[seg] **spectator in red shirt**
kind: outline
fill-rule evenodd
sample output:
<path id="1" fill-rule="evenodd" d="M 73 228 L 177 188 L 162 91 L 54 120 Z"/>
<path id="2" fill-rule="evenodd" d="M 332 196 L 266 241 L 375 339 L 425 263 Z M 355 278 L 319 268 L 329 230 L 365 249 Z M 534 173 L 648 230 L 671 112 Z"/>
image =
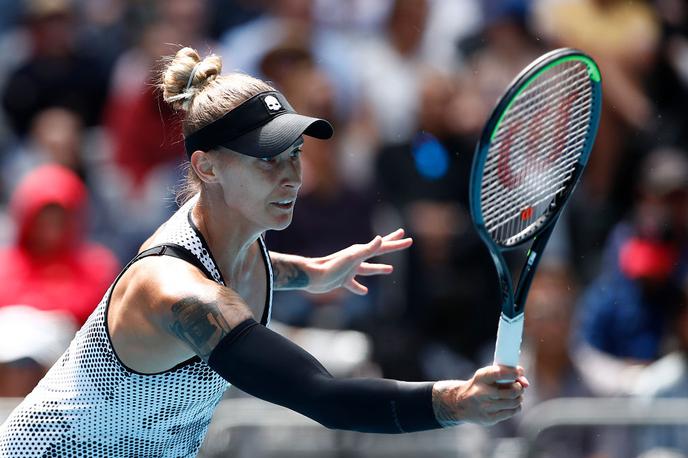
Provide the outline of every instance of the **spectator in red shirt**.
<path id="1" fill-rule="evenodd" d="M 104 293 L 117 272 L 118 262 L 110 250 L 87 240 L 85 232 L 87 189 L 78 176 L 69 169 L 56 165 L 47 165 L 35 169 L 22 180 L 13 194 L 10 205 L 11 214 L 16 226 L 16 238 L 14 244 L 0 250 L 0 307 L 12 305 L 26 305 L 40 310 L 63 311 L 70 315 L 78 326 L 82 325 Z"/>

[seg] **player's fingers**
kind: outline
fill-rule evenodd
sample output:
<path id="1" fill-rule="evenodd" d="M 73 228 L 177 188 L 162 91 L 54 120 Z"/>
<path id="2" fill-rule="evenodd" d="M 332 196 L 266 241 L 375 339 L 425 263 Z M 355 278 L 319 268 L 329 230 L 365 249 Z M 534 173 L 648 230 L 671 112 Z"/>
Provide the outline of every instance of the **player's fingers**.
<path id="1" fill-rule="evenodd" d="M 490 415 L 492 419 L 495 423 L 503 421 L 512 417 L 521 411 L 522 407 L 520 405 L 517 407 L 512 409 L 508 409 L 500 410 Z"/>
<path id="2" fill-rule="evenodd" d="M 493 365 L 491 366 L 483 367 L 476 372 L 475 377 L 480 382 L 488 384 L 493 384 L 499 381 L 515 381 L 518 377 L 522 375 L 522 370 L 523 369 L 500 365 Z"/>
<path id="3" fill-rule="evenodd" d="M 516 399 L 523 394 L 523 387 L 515 382 L 509 385 L 485 384 L 481 384 L 481 394 L 483 398 L 491 400 Z"/>
<path id="4" fill-rule="evenodd" d="M 404 238 L 399 240 L 385 241 L 375 253 L 376 256 L 394 252 L 402 250 L 407 248 L 411 246 L 413 242 L 413 238 Z"/>
<path id="5" fill-rule="evenodd" d="M 365 253 L 371 254 L 376 252 L 382 245 L 383 244 L 383 240 L 381 236 L 377 235 L 368 243 L 364 245 L 362 250 L 361 256 Z"/>
<path id="6" fill-rule="evenodd" d="M 382 238 L 378 235 L 366 244 L 359 244 L 353 245 L 341 251 L 329 256 L 328 258 L 339 258 L 340 263 L 342 261 L 349 263 L 359 263 L 370 257 L 376 256 L 377 251 L 379 250 L 383 243 Z"/>
<path id="7" fill-rule="evenodd" d="M 359 265 L 356 271 L 356 274 L 365 276 L 385 274 L 389 274 L 393 272 L 393 268 L 391 265 L 383 264 L 376 264 L 364 262 Z"/>
<path id="8" fill-rule="evenodd" d="M 523 388 L 527 388 L 530 386 L 530 382 L 528 380 L 525 376 L 519 376 L 516 380 Z"/>
<path id="9" fill-rule="evenodd" d="M 481 384 L 479 393 L 481 398 L 489 400 L 495 400 L 502 399 L 502 395 L 497 387 L 494 385 Z"/>
<path id="10" fill-rule="evenodd" d="M 484 410 L 490 413 L 494 413 L 503 410 L 509 410 L 516 409 L 520 407 L 522 403 L 522 397 L 518 397 L 514 399 L 502 399 L 491 401 L 485 404 Z"/>
<path id="11" fill-rule="evenodd" d="M 519 382 L 514 382 L 508 385 L 498 385 L 497 391 L 498 391 L 500 399 L 513 399 L 518 397 L 523 394 L 524 388 Z"/>
<path id="12" fill-rule="evenodd" d="M 351 292 L 358 295 L 366 295 L 368 292 L 368 288 L 360 283 L 354 279 L 352 279 L 344 285 L 345 288 Z"/>
<path id="13" fill-rule="evenodd" d="M 367 244 L 361 245 L 356 245 L 349 247 L 346 259 L 349 261 L 362 261 L 369 258 L 406 249 L 412 245 L 414 239 L 408 238 L 398 238 L 403 235 L 403 230 L 400 229 L 384 237 L 376 236 L 372 241 Z"/>
<path id="14" fill-rule="evenodd" d="M 388 241 L 401 239 L 404 236 L 405 232 L 403 228 L 400 228 L 388 234 L 383 237 L 383 241 Z"/>

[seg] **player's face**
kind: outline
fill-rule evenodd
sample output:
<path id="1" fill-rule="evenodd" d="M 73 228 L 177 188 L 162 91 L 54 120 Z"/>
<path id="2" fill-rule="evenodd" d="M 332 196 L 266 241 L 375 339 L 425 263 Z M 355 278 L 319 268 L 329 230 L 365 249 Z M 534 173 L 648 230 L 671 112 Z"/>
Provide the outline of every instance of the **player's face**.
<path id="1" fill-rule="evenodd" d="M 242 215 L 245 219 L 262 229 L 280 230 L 286 228 L 291 222 L 295 203 L 302 181 L 300 154 L 303 146 L 303 139 L 299 138 L 294 144 L 278 155 L 267 159 L 256 158 L 232 152 L 221 155 L 220 178 L 225 202 L 229 208 Z"/>

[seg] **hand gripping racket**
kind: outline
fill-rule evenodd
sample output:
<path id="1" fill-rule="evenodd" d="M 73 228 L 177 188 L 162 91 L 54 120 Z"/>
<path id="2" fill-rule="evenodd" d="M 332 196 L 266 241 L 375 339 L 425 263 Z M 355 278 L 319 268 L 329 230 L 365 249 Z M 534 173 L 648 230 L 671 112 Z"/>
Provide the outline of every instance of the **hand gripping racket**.
<path id="1" fill-rule="evenodd" d="M 526 297 L 540 258 L 560 214 L 581 176 L 593 145 L 599 121 L 601 101 L 601 75 L 596 63 L 582 52 L 571 49 L 560 49 L 548 53 L 533 62 L 519 74 L 499 101 L 485 126 L 477 146 L 470 179 L 470 208 L 474 224 L 494 260 L 500 284 L 502 305 L 494 359 L 495 363 L 514 367 L 518 365 L 523 327 Z M 532 240 L 514 295 L 512 276 L 501 253 L 522 245 Z"/>

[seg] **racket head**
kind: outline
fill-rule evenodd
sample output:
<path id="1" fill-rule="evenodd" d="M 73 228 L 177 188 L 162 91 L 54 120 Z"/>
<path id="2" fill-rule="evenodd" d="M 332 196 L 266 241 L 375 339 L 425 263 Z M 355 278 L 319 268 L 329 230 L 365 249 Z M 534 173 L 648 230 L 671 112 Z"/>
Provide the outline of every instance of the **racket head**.
<path id="1" fill-rule="evenodd" d="M 487 244 L 498 268 L 506 269 L 500 251 L 520 246 L 542 233 L 558 216 L 576 185 L 588 160 L 598 127 L 601 105 L 601 78 L 599 68 L 591 58 L 579 50 L 564 48 L 547 53 L 525 68 L 513 81 L 495 107 L 484 128 L 476 149 L 472 168 L 469 194 L 471 215 L 476 229 Z M 511 289 L 510 279 L 501 288 Z"/>

